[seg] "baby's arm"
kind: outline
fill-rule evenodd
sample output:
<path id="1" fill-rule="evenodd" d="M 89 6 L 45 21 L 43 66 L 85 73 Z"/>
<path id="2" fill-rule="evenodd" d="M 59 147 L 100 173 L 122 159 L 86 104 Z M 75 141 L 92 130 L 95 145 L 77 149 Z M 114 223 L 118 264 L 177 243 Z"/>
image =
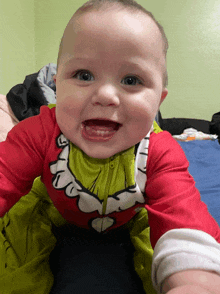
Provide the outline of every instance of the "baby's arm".
<path id="1" fill-rule="evenodd" d="M 4 215 L 21 197 L 29 192 L 32 186 L 33 181 L 37 176 L 42 175 L 44 158 L 45 148 L 47 140 L 40 116 L 39 115 L 24 120 L 14 127 L 8 134 L 6 141 L 0 143 L 0 218 Z"/>
<path id="2" fill-rule="evenodd" d="M 220 293 L 220 276 L 217 274 L 213 272 L 204 271 L 200 270 L 186 270 L 188 271 L 184 271 L 176 273 L 167 278 L 164 282 L 163 287 L 162 286 L 163 292 L 161 293 L 172 294 L 189 294 L 187 293 L 194 294 L 216 294 Z"/>
<path id="3" fill-rule="evenodd" d="M 152 277 L 155 288 L 160 293 L 165 293 L 170 289 L 174 288 L 177 293 L 184 294 L 189 292 L 179 292 L 185 288 L 189 288 L 191 284 L 194 288 L 199 287 L 209 286 L 210 287 L 219 285 L 217 289 L 219 292 L 220 286 L 220 244 L 211 236 L 203 231 L 191 229 L 173 229 L 164 234 L 158 241 L 154 249 L 152 271 Z M 212 291 L 212 287 L 207 294 Z M 179 288 L 181 286 L 183 289 Z"/>
<path id="4" fill-rule="evenodd" d="M 218 225 L 208 212 L 206 205 L 201 201 L 199 193 L 195 186 L 194 180 L 187 171 L 188 163 L 182 150 L 172 138 L 166 134 L 156 136 L 156 143 L 160 147 L 149 145 L 149 159 L 147 168 L 148 174 L 147 181 L 146 193 L 148 197 L 146 207 L 148 211 L 149 219 L 149 224 L 151 228 L 151 240 L 154 251 L 152 271 L 152 278 L 154 286 L 158 293 L 162 293 L 162 289 L 169 294 L 202 293 L 201 289 L 207 293 L 216 293 L 213 288 L 205 289 L 202 277 L 208 279 L 206 285 L 211 286 L 210 278 L 215 276 L 216 287 L 219 294 L 220 292 L 220 283 L 218 273 L 220 276 L 220 230 Z M 189 274 L 196 273 L 196 279 Z M 201 282 L 198 286 L 197 278 Z M 190 280 L 186 279 L 190 276 Z M 188 290 L 191 286 L 192 290 Z"/>

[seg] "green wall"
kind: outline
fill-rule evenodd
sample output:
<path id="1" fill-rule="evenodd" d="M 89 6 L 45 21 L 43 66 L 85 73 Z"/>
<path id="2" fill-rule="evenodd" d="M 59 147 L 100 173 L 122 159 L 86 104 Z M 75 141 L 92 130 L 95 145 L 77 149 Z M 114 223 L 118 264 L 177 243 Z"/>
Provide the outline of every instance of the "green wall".
<path id="1" fill-rule="evenodd" d="M 5 94 L 15 85 L 22 82 L 26 74 L 34 73 L 35 68 L 35 39 L 34 16 L 34 1 L 22 0 L 0 0 L 0 94 Z"/>
<path id="2" fill-rule="evenodd" d="M 165 29 L 169 41 L 168 62 L 169 83 L 168 87 L 169 93 L 161 108 L 162 117 L 179 117 L 198 118 L 210 120 L 212 115 L 220 109 L 220 85 L 219 81 L 220 71 L 220 0 L 138 0 L 139 3 L 152 12 Z M 0 94 L 6 94 L 11 87 L 18 83 L 22 83 L 26 75 L 36 72 L 45 65 L 51 62 L 56 63 L 57 54 L 60 40 L 66 25 L 68 21 L 76 9 L 86 1 L 82 0 L 36 0 L 0 0 Z"/>

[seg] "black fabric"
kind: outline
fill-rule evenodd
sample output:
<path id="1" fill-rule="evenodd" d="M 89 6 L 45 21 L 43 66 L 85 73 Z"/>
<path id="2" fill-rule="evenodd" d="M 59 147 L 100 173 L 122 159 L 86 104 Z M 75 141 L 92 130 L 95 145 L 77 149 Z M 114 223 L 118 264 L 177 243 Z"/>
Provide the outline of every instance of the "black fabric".
<path id="1" fill-rule="evenodd" d="M 46 98 L 45 98 L 42 90 L 37 79 L 39 71 L 38 73 L 31 74 L 26 76 L 24 81 L 23 84 L 18 84 L 11 88 L 11 90 L 7 93 L 6 97 L 9 104 L 14 114 L 20 122 L 21 121 L 31 116 L 38 115 L 40 112 L 40 108 L 42 105 L 46 105 L 48 104 Z"/>
<path id="2" fill-rule="evenodd" d="M 215 134 L 218 135 L 218 141 L 220 145 L 220 112 L 215 113 L 212 117 L 212 121 L 210 123 L 210 127 L 209 129 L 211 134 Z"/>
<path id="3" fill-rule="evenodd" d="M 134 153 L 135 155 L 136 156 L 138 148 L 140 144 L 140 142 L 136 144 L 135 147 Z"/>
<path id="4" fill-rule="evenodd" d="M 53 287 L 50 294 L 66 294 L 75 293 L 79 294 L 100 293 L 111 294 L 115 293 L 120 294 L 144 294 L 142 283 L 140 279 L 134 270 L 133 259 L 134 248 L 131 242 L 128 230 L 124 228 L 113 230 L 107 233 L 97 233 L 70 225 L 59 228 L 53 227 L 54 234 L 57 239 L 57 244 L 50 257 L 50 265 L 55 279 Z"/>
<path id="5" fill-rule="evenodd" d="M 162 117 L 160 110 L 159 110 L 157 114 L 155 119 L 157 123 L 159 126 L 160 128 L 163 120 Z"/>
<path id="6" fill-rule="evenodd" d="M 210 122 L 205 120 L 194 119 L 182 118 L 171 118 L 169 119 L 162 119 L 161 122 L 161 126 L 160 124 L 161 129 L 169 132 L 173 135 L 178 135 L 182 134 L 185 129 L 189 128 L 193 128 L 199 131 L 203 132 L 207 134 L 210 134 L 210 132 L 209 128 Z"/>

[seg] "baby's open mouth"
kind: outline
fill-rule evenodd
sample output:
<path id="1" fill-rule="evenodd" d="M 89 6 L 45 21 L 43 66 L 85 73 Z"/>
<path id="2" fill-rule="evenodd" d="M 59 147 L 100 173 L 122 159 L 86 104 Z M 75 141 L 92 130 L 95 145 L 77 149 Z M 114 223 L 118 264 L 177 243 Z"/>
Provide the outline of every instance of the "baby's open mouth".
<path id="1" fill-rule="evenodd" d="M 89 119 L 91 120 L 87 120 L 82 123 L 82 134 L 85 139 L 92 141 L 105 141 L 110 140 L 119 129 L 122 125 L 119 123 L 110 120 L 100 119 Z"/>

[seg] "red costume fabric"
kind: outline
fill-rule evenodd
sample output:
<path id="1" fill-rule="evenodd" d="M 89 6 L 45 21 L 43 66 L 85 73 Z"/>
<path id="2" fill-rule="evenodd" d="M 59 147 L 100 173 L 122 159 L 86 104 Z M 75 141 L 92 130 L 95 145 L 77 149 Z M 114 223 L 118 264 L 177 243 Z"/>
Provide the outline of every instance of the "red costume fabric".
<path id="1" fill-rule="evenodd" d="M 136 208 L 146 206 L 149 216 L 149 224 L 151 228 L 151 241 L 153 248 L 160 237 L 168 231 L 175 229 L 184 228 L 200 230 L 209 234 L 213 237 L 220 243 L 220 233 L 219 226 L 209 213 L 206 206 L 200 199 L 200 195 L 191 176 L 188 171 L 188 162 L 182 149 L 169 133 L 164 131 L 158 134 L 151 133 L 148 153 L 147 166 L 147 179 L 145 193 L 145 203 L 137 203 L 126 210 L 117 212 L 117 211 L 110 213 L 111 218 L 116 220 L 114 225 L 109 227 L 112 229 L 121 225 L 129 221 L 135 214 Z M 55 206 L 66 220 L 82 227 L 89 228 L 88 223 L 97 217 L 98 212 L 95 210 L 90 213 L 86 213 L 80 210 L 77 197 L 73 198 L 65 196 L 65 190 L 59 189 L 54 189 L 54 176 L 51 172 L 50 166 L 58 159 L 63 146 L 66 146 L 66 138 L 61 136 L 61 132 L 56 122 L 55 113 L 55 108 L 50 109 L 46 106 L 42 106 L 40 115 L 29 118 L 21 122 L 9 132 L 6 142 L 0 143 L 0 218 L 23 196 L 27 194 L 30 190 L 34 179 L 40 175 Z"/>

